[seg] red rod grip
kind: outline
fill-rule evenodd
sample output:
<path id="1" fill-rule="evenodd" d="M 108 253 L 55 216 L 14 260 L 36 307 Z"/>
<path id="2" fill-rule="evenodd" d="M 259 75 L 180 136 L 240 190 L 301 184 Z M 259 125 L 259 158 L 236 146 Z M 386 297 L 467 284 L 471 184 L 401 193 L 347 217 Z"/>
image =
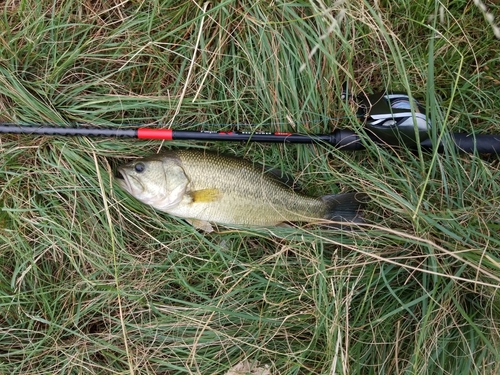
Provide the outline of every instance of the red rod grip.
<path id="1" fill-rule="evenodd" d="M 142 139 L 146 139 L 167 140 L 172 140 L 173 138 L 173 130 L 169 129 L 159 129 L 143 128 L 139 128 L 137 131 L 137 138 Z"/>

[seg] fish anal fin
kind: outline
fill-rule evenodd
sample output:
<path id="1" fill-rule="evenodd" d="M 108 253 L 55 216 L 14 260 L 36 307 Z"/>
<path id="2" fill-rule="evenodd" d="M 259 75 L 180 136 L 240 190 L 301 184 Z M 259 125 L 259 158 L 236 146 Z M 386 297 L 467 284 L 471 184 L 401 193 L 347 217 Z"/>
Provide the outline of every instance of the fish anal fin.
<path id="1" fill-rule="evenodd" d="M 289 223 L 285 222 L 282 222 L 278 224 L 277 223 L 276 227 L 283 228 L 291 228 L 294 226 Z"/>
<path id="2" fill-rule="evenodd" d="M 194 227 L 203 231 L 207 233 L 210 233 L 214 231 L 214 229 L 212 225 L 207 221 L 200 220 L 194 219 L 187 219 L 186 221 L 192 225 Z"/>

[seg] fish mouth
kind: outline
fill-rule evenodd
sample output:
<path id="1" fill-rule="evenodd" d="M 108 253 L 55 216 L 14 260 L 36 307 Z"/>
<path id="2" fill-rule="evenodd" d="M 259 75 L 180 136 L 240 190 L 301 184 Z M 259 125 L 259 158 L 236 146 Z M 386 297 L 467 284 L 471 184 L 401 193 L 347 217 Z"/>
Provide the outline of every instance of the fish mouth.
<path id="1" fill-rule="evenodd" d="M 120 180 L 125 180 L 125 178 L 121 171 L 119 170 L 120 169 L 116 170 L 114 175 L 115 179 Z"/>
<path id="2" fill-rule="evenodd" d="M 127 177 L 127 175 L 120 170 L 122 169 L 117 169 L 114 176 L 118 183 L 122 188 L 128 192 L 131 192 L 131 188 L 129 180 Z"/>

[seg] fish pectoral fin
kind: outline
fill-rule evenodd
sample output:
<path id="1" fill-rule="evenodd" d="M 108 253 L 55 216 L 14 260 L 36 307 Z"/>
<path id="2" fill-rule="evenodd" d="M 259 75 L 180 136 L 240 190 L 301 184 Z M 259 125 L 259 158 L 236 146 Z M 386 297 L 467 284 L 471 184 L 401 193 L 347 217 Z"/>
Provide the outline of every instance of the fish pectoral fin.
<path id="1" fill-rule="evenodd" d="M 201 230 L 207 233 L 210 233 L 214 231 L 214 229 L 212 225 L 207 221 L 200 220 L 194 219 L 187 219 L 186 221 L 196 228 Z"/>
<path id="2" fill-rule="evenodd" d="M 205 203 L 214 202 L 220 199 L 221 195 L 220 191 L 217 189 L 200 189 L 202 190 L 197 190 L 189 192 L 190 197 L 191 195 L 192 203 Z"/>

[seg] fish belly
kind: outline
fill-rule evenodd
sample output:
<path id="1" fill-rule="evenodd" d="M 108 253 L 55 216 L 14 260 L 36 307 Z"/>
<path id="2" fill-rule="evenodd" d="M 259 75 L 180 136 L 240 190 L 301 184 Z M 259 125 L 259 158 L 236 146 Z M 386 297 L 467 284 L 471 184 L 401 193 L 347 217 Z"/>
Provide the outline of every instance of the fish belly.
<path id="1" fill-rule="evenodd" d="M 191 202 L 187 199 L 182 201 L 179 205 L 174 208 L 167 211 L 169 214 L 189 219 L 193 219 L 224 224 L 259 226 L 272 226 L 277 225 L 283 222 L 291 222 L 296 221 L 307 222 L 316 221 L 322 217 L 319 215 L 315 215 L 310 212 L 298 212 L 283 205 L 276 205 L 275 203 L 264 200 L 260 201 L 254 199 L 250 200 L 231 197 L 226 197 L 214 202 Z"/>

